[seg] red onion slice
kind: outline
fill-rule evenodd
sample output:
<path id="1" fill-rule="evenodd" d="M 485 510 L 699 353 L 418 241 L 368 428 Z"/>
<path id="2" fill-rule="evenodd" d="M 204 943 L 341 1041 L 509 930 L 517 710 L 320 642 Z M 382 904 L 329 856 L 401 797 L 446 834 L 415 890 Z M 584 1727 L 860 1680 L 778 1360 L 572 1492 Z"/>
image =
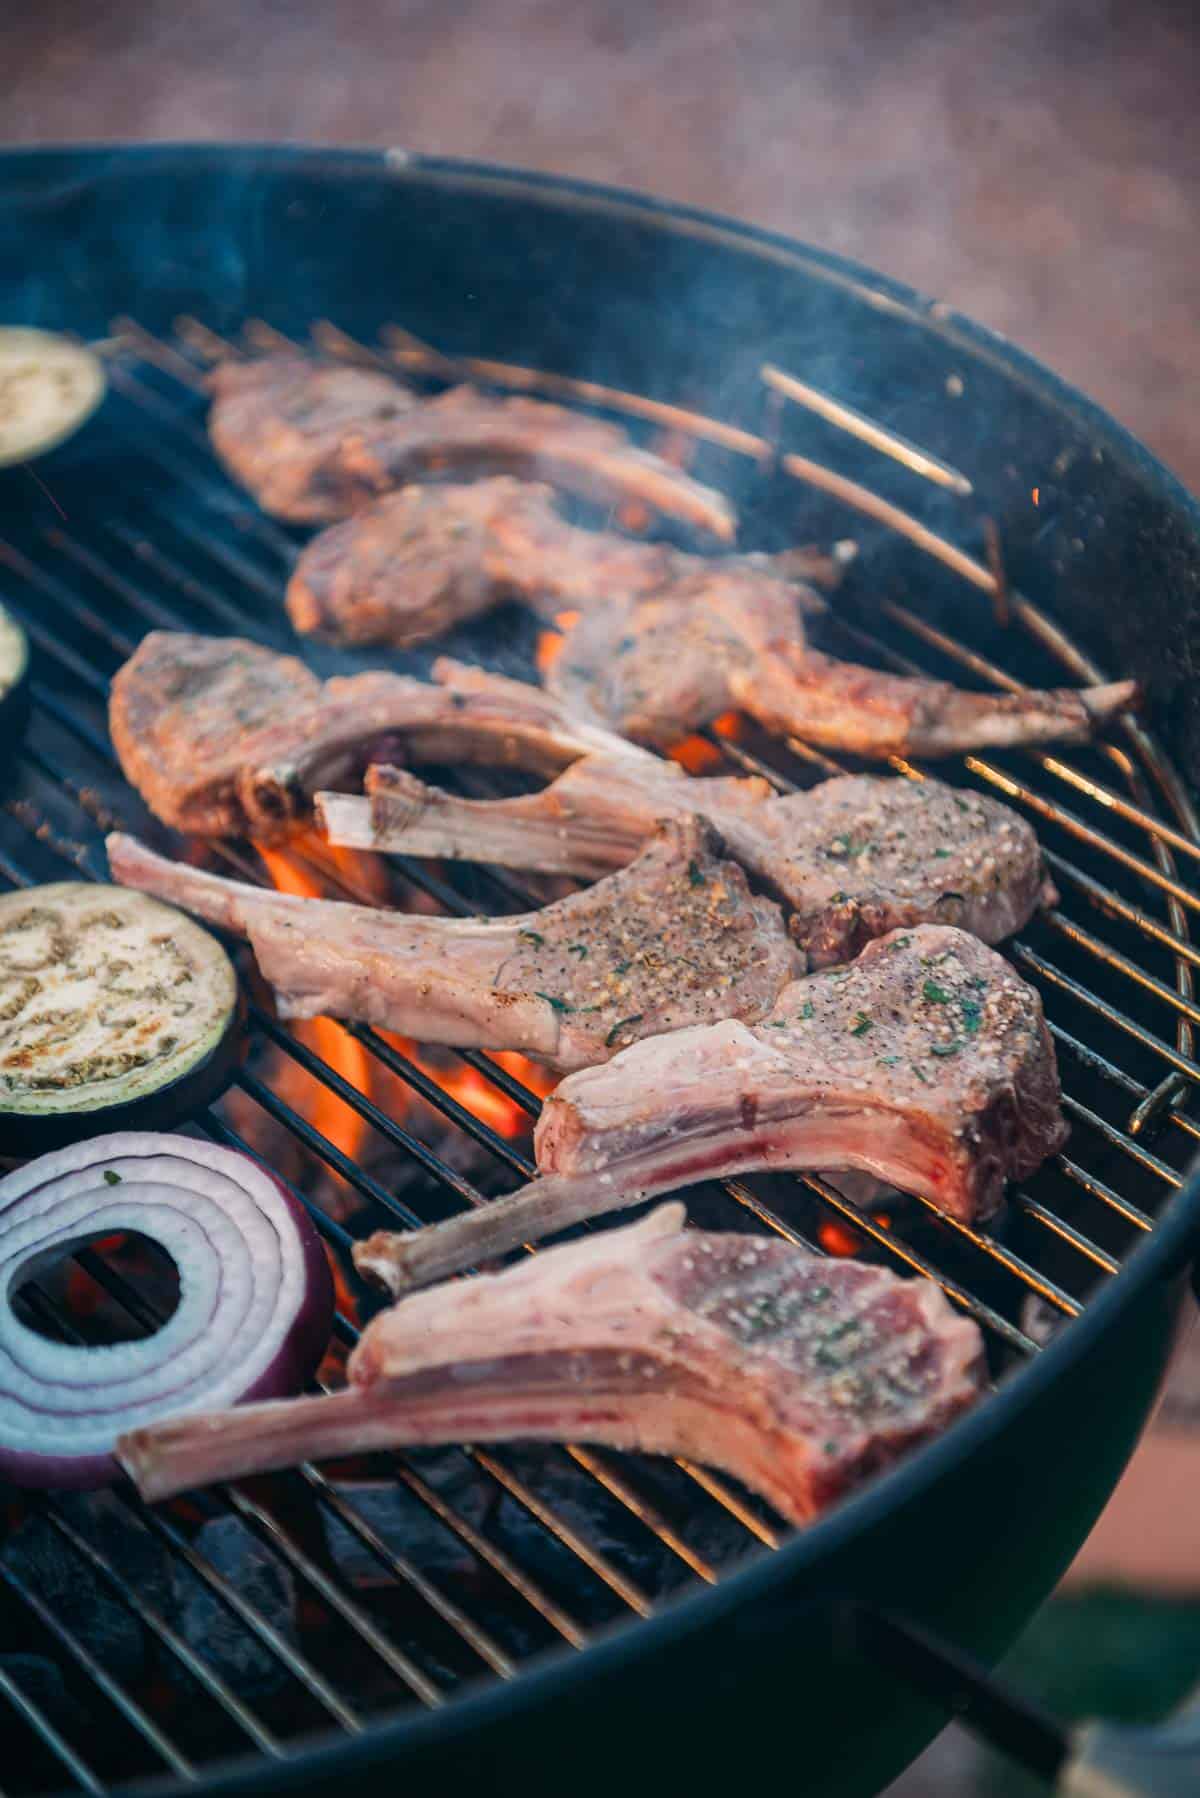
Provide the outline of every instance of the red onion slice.
<path id="1" fill-rule="evenodd" d="M 0 1180 L 0 1449 L 0 1477 L 25 1486 L 90 1487 L 108 1483 L 119 1471 L 110 1454 L 117 1435 L 162 1416 L 297 1392 L 313 1372 L 328 1339 L 333 1313 L 333 1285 L 324 1250 L 309 1217 L 272 1175 L 241 1153 L 177 1135 L 127 1132 L 101 1137 L 47 1155 Z M 177 1265 L 180 1289 L 177 1310 L 154 1336 L 123 1343 L 86 1348 L 51 1341 L 22 1324 L 11 1308 L 11 1295 L 37 1272 L 98 1235 L 136 1231 L 157 1243 Z"/>

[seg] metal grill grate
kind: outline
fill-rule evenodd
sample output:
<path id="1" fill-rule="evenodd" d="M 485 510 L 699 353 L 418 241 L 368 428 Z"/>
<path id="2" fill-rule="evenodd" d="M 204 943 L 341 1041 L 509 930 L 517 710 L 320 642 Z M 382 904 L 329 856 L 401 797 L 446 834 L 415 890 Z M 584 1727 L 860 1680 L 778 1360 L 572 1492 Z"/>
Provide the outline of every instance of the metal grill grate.
<path id="1" fill-rule="evenodd" d="M 369 1481 L 335 1481 L 318 1467 L 151 1511 L 126 1490 L 99 1502 L 37 1497 L 23 1507 L 0 1557 L 0 1600 L 15 1621 L 7 1638 L 42 1649 L 62 1673 L 62 1694 L 0 1656 L 0 1701 L 11 1789 L 100 1791 L 147 1774 L 193 1779 L 207 1762 L 243 1753 L 285 1757 L 315 1731 L 361 1732 L 375 1716 L 442 1704 L 468 1682 L 511 1677 L 546 1648 L 583 1648 L 598 1625 L 647 1615 L 659 1598 L 780 1540 L 780 1526 L 757 1500 L 705 1471 L 573 1447 L 376 1455 Z M 734 1180 L 696 1200 L 713 1224 L 775 1231 L 818 1252 L 848 1248 L 935 1279 L 987 1335 L 997 1379 L 1009 1376 L 1051 1326 L 1076 1315 L 1169 1198 L 1200 1135 L 1184 1104 L 1199 1077 L 1190 921 L 1200 902 L 1188 882 L 1200 850 L 1200 831 L 1179 779 L 1141 726 L 1126 722 L 1121 741 L 1067 759 L 1051 751 L 963 760 L 961 778 L 993 789 L 1037 821 L 1063 901 L 1010 949 L 1018 965 L 1044 992 L 1074 1134 L 1067 1151 L 1012 1197 L 1004 1227 L 984 1235 L 917 1199 L 898 1221 L 866 1211 L 822 1179 Z M 239 632 L 283 648 L 290 638 L 278 601 L 299 540 L 267 519 L 219 474 L 202 427 L 203 362 L 230 348 L 192 320 L 168 343 L 125 318 L 113 322 L 109 455 L 51 494 L 17 471 L 0 494 L 0 593 L 37 648 L 33 720 L 0 819 L 0 876 L 15 886 L 75 873 L 104 878 L 103 830 L 147 825 L 115 766 L 103 718 L 109 677 L 147 627 Z M 256 1005 L 250 1028 L 275 1056 L 242 1072 L 236 1123 L 221 1106 L 195 1121 L 212 1138 L 241 1147 L 260 1124 L 289 1138 L 299 1159 L 296 1186 L 327 1241 L 345 1257 L 352 1232 L 312 1196 L 331 1173 L 364 1201 L 353 1227 L 409 1226 L 487 1198 L 447 1148 L 439 1152 Z M 885 527 L 973 588 L 966 613 L 1006 612 L 1012 664 L 1033 679 L 1102 677 L 1041 611 L 1005 589 L 1004 577 L 865 487 L 749 431 L 631 395 L 491 362 L 456 365 L 398 329 L 372 351 L 324 323 L 312 335 L 326 353 L 395 365 L 420 379 L 471 378 L 602 408 L 760 466 L 763 478 L 811 495 L 808 533 L 836 538 L 856 516 Z M 917 665 L 1012 688 L 1018 677 L 889 598 L 860 620 L 851 606 L 835 628 L 849 652 L 905 671 Z M 373 1029 L 330 1026 L 440 1118 L 449 1142 L 470 1143 L 506 1185 L 532 1171 L 525 1148 Z M 972 492 L 967 476 L 777 369 L 763 369 L 765 414 L 780 429 L 797 406 L 964 503 Z M 65 1576 L 95 1592 L 142 1645 L 128 1665 L 102 1651 L 70 1608 L 52 1603 L 14 1547 L 34 1527 L 61 1557 Z M 348 1156 L 280 1088 L 285 1067 L 327 1089 L 364 1122 L 371 1144 L 418 1178 L 385 1178 Z M 497 871 L 400 865 L 430 905 L 457 914 L 528 903 L 520 884 Z M 798 742 L 708 733 L 714 755 L 785 788 L 810 784 L 839 765 Z M 87 1250 L 77 1268 L 146 1331 L 159 1317 L 138 1286 Z M 537 1097 L 487 1054 L 446 1056 L 532 1120 Z M 24 1300 L 47 1333 L 82 1339 L 62 1307 L 36 1286 Z M 212 1551 L 211 1525 L 230 1521 L 254 1554 L 231 1567 Z M 219 853 L 244 878 L 263 879 L 250 850 L 227 844 Z M 263 1583 L 295 1591 L 287 1615 L 263 1601 Z M 245 330 L 251 348 L 278 346 L 278 334 L 256 321 Z M 353 877 L 322 868 L 322 877 L 357 898 Z M 209 1606 L 202 1636 L 186 1624 L 196 1604 Z M 339 1313 L 337 1341 L 352 1344 L 355 1325 Z M 395 1501 L 382 1522 L 367 1499 Z"/>

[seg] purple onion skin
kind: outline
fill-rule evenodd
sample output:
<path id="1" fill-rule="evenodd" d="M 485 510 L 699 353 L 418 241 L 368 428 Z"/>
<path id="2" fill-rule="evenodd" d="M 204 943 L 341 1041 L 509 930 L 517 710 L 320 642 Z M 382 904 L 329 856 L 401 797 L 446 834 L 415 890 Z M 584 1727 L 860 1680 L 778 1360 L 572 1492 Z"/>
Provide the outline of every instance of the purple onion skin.
<path id="1" fill-rule="evenodd" d="M 0 1448 L 0 1480 L 23 1489 L 58 1490 L 92 1490 L 113 1484 L 123 1472 L 109 1453 L 75 1457 L 57 1456 L 41 1456 Z"/>
<path id="2" fill-rule="evenodd" d="M 257 1162 L 277 1188 L 296 1225 L 304 1259 L 305 1297 L 275 1358 L 237 1402 L 293 1396 L 306 1386 L 322 1359 L 330 1337 L 335 1309 L 334 1283 L 322 1241 L 307 1211 L 271 1170 Z M 81 1456 L 42 1456 L 0 1447 L 0 1480 L 27 1489 L 56 1490 L 95 1490 L 128 1478 L 111 1453 L 104 1452 Z"/>

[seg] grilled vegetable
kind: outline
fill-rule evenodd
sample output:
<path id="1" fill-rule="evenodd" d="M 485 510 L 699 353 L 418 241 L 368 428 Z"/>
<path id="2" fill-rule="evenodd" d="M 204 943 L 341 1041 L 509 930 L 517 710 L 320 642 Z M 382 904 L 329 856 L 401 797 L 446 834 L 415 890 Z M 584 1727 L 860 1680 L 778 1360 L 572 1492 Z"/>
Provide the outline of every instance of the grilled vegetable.
<path id="1" fill-rule="evenodd" d="M 63 443 L 91 414 L 104 396 L 106 380 L 102 363 L 93 352 L 63 336 L 26 327 L 0 327 L 0 467 L 32 459 Z"/>
<path id="2" fill-rule="evenodd" d="M 176 1124 L 222 1091 L 236 1065 L 241 1043 L 237 979 L 229 958 L 210 934 L 170 906 L 128 890 L 90 883 L 65 882 L 6 894 L 0 900 L 0 1154 L 17 1157 L 41 1152 L 105 1128 Z"/>
<path id="3" fill-rule="evenodd" d="M 324 1250 L 307 1213 L 270 1173 L 242 1153 L 180 1136 L 122 1132 L 60 1150 L 0 1179 L 0 1291 L 12 1295 L 43 1266 L 99 1235 L 133 1231 L 154 1241 L 173 1259 L 180 1273 L 180 1304 L 160 1330 L 136 1341 L 90 1347 L 50 1340 L 23 1324 L 7 1302 L 0 1307 L 0 1477 L 25 1486 L 85 1488 L 105 1484 L 117 1475 L 111 1451 L 118 1435 L 167 1415 L 297 1392 L 312 1374 L 325 1348 L 333 1319 L 333 1285 Z"/>
<path id="4" fill-rule="evenodd" d="M 0 605 L 0 745 L 10 745 L 23 733 L 29 708 L 29 646 L 24 630 L 4 607 Z"/>

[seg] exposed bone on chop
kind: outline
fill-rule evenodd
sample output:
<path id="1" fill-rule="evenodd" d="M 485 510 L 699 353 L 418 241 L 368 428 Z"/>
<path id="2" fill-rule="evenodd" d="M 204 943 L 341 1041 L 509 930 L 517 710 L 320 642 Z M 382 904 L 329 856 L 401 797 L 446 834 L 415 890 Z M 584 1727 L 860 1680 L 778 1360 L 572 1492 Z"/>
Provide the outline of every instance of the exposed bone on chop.
<path id="1" fill-rule="evenodd" d="M 729 542 L 735 534 L 735 518 L 724 497 L 632 443 L 624 428 L 574 410 L 524 396 L 498 398 L 463 385 L 426 399 L 384 373 L 288 353 L 253 360 L 230 359 L 213 370 L 209 431 L 214 447 L 231 474 L 271 513 L 298 522 L 326 522 L 346 517 L 386 492 L 415 480 L 444 473 L 466 475 L 506 472 L 535 477 L 601 502 L 634 497 L 655 510 L 682 518 Z"/>
<path id="2" fill-rule="evenodd" d="M 857 775 L 833 778 L 806 792 L 779 796 L 760 778 L 689 777 L 672 762 L 591 756 L 577 761 L 540 793 L 499 800 L 469 801 L 428 786 L 410 773 L 381 764 L 366 770 L 368 796 L 317 795 L 316 820 L 333 844 L 360 849 L 469 860 L 592 879 L 626 863 L 664 818 L 700 813 L 717 828 L 729 852 L 790 909 L 792 933 L 816 968 L 851 958 L 871 939 L 901 925 L 930 921 L 956 924 L 987 942 L 999 942 L 1024 925 L 1040 903 L 1055 903 L 1035 833 L 1024 819 L 991 797 L 961 792 L 938 781 Z"/>
<path id="3" fill-rule="evenodd" d="M 354 777 L 379 743 L 400 744 L 418 759 L 503 763 L 552 774 L 585 753 L 642 754 L 613 733 L 585 719 L 574 719 L 558 701 L 533 686 L 439 661 L 436 685 L 382 670 L 323 682 L 300 661 L 242 640 L 159 631 L 149 633 L 113 679 L 109 709 L 110 732 L 124 772 L 158 817 L 181 830 L 202 835 L 250 834 L 264 841 L 287 832 L 306 817 L 312 792 Z"/>
<path id="4" fill-rule="evenodd" d="M 637 741 L 667 747 L 732 708 L 740 708 L 770 730 L 866 757 L 946 755 L 978 746 L 1085 740 L 1137 700 L 1137 683 L 997 694 L 966 692 L 940 680 L 899 676 L 839 661 L 807 647 L 800 603 L 786 584 L 757 581 L 731 566 L 712 561 L 663 596 L 588 609 L 568 633 L 546 682 L 567 704 Z"/>
<path id="5" fill-rule="evenodd" d="M 519 600 L 550 618 L 566 608 L 607 607 L 613 600 L 662 595 L 707 566 L 698 558 L 667 546 L 572 526 L 559 516 L 551 487 L 500 476 L 466 485 L 410 486 L 391 493 L 317 536 L 301 554 L 287 589 L 287 608 L 297 630 L 355 644 L 415 645 L 506 600 Z M 833 584 L 841 570 L 837 558 L 817 551 L 792 550 L 779 556 L 751 555 L 723 559 L 714 566 L 734 568 L 753 581 L 788 585 L 815 578 Z M 801 602 L 810 609 L 824 609 L 814 593 L 800 586 Z"/>
<path id="6" fill-rule="evenodd" d="M 750 894 L 741 868 L 720 858 L 710 830 L 700 819 L 668 823 L 628 868 L 539 911 L 496 920 L 430 918 L 261 890 L 166 860 L 131 838 L 115 834 L 107 840 L 114 879 L 168 900 L 248 939 L 285 1017 L 333 1016 L 381 1025 L 424 1042 L 520 1051 L 561 1070 L 588 1066 L 642 1036 L 717 1017 L 762 1018 L 800 963 L 777 907 Z"/>
<path id="7" fill-rule="evenodd" d="M 196 1486 L 316 1459 L 404 1445 L 520 1438 L 585 1441 L 696 1459 L 741 1479 L 795 1524 L 806 1524 L 844 1493 L 938 1431 L 978 1398 L 985 1374 L 978 1327 L 955 1313 L 935 1284 L 847 1260 L 828 1262 L 779 1241 L 743 1235 L 683 1232 L 683 1207 L 667 1204 L 638 1223 L 549 1251 L 502 1273 L 417 1294 L 373 1319 L 348 1362 L 348 1389 L 332 1396 L 277 1401 L 163 1421 L 121 1438 L 117 1453 L 146 1499 L 157 1500 Z"/>
<path id="8" fill-rule="evenodd" d="M 594 1216 L 691 1182 L 759 1170 L 857 1171 L 931 1200 L 955 1218 L 971 1224 L 996 1212 L 1007 1180 L 1027 1177 L 1066 1140 L 1055 1055 L 1038 994 L 995 952 L 954 927 L 923 925 L 878 939 L 852 964 L 795 981 L 781 993 L 769 1017 L 752 1026 L 732 1020 L 643 1040 L 607 1064 L 565 1079 L 545 1103 L 534 1138 L 541 1178 L 480 1210 L 404 1236 L 381 1231 L 355 1249 L 356 1265 L 398 1294 Z"/>

